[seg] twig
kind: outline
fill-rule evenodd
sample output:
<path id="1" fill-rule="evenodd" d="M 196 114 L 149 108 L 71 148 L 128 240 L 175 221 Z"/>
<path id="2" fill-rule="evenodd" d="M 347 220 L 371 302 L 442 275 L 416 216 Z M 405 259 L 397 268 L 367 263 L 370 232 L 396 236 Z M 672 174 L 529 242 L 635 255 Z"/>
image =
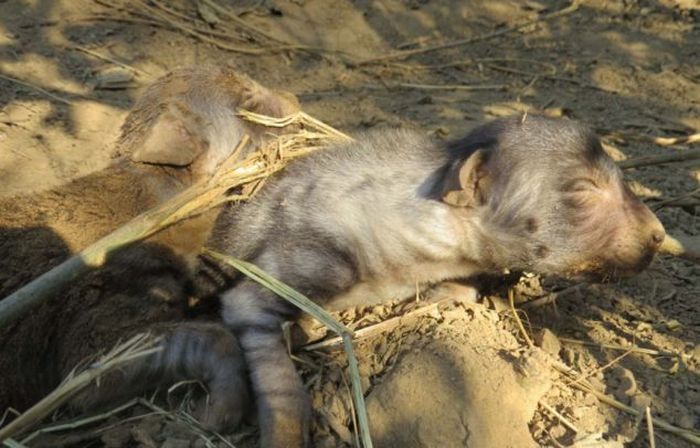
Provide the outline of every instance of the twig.
<path id="1" fill-rule="evenodd" d="M 563 425 L 567 427 L 575 433 L 581 433 L 577 427 L 561 414 L 542 400 L 537 403 L 541 406 L 551 414 L 557 418 Z"/>
<path id="2" fill-rule="evenodd" d="M 613 398 L 595 389 L 591 384 L 586 381 L 582 381 L 571 386 L 593 395 L 600 401 L 629 414 L 639 419 L 641 411 L 624 404 Z M 651 418 L 657 427 L 672 434 L 676 435 L 696 445 L 700 445 L 700 433 L 691 430 L 687 430 L 673 425 L 659 418 Z M 560 362 L 555 362 L 553 365 L 557 370 L 566 375 L 575 378 L 576 374 L 571 368 Z"/>
<path id="3" fill-rule="evenodd" d="M 684 200 L 691 198 L 699 193 L 700 193 L 700 188 L 694 190 L 679 196 L 661 201 L 657 203 L 652 206 L 652 210 L 656 211 L 666 206 L 673 205 L 687 206 L 688 205 L 695 205 L 695 201 L 689 202 Z"/>
<path id="4" fill-rule="evenodd" d="M 647 424 L 648 433 L 650 448 L 655 448 L 655 443 L 654 430 L 653 421 L 651 415 L 651 411 L 649 406 L 646 406 L 645 413 L 646 420 Z"/>
<path id="5" fill-rule="evenodd" d="M 454 299 L 444 299 L 437 302 L 414 309 L 402 315 L 393 317 L 369 326 L 354 331 L 354 339 L 357 341 L 382 333 L 389 331 L 405 323 L 423 315 L 430 314 L 439 309 L 440 305 L 448 302 L 452 302 Z M 327 348 L 335 348 L 341 346 L 343 341 L 341 337 L 335 337 L 304 346 L 302 350 L 311 351 Z"/>
<path id="6" fill-rule="evenodd" d="M 572 292 L 575 292 L 579 290 L 579 288 L 587 286 L 587 283 L 580 283 L 567 287 L 559 291 L 552 292 L 545 295 L 529 301 L 519 304 L 518 303 L 518 308 L 527 309 L 531 309 L 538 308 L 543 306 L 555 302 L 559 298 L 567 295 Z"/>
<path id="7" fill-rule="evenodd" d="M 34 423 L 44 418 L 98 378 L 110 371 L 129 363 L 135 359 L 153 354 L 161 350 L 157 345 L 160 340 L 147 334 L 139 334 L 124 343 L 117 346 L 99 360 L 77 375 L 71 374 L 52 392 L 0 430 L 0 442 L 19 433 L 20 433 Z"/>
<path id="8" fill-rule="evenodd" d="M 377 57 L 366 59 L 358 63 L 358 65 L 366 65 L 400 59 L 405 59 L 412 56 L 447 49 L 468 45 L 476 42 L 490 39 L 516 31 L 537 23 L 546 21 L 575 12 L 580 7 L 580 0 L 574 0 L 570 5 L 560 10 L 542 16 L 532 20 L 525 21 L 521 23 L 495 31 L 470 38 L 462 39 L 443 44 L 430 46 L 416 49 L 400 51 Z"/>
<path id="9" fill-rule="evenodd" d="M 515 307 L 514 300 L 514 295 L 513 290 L 511 287 L 508 291 L 509 304 L 515 320 L 518 327 L 521 333 L 527 344 L 530 348 L 535 347 L 531 339 L 527 333 L 524 327 Z"/>
<path id="10" fill-rule="evenodd" d="M 508 86 L 503 84 L 487 85 L 448 84 L 438 85 L 408 83 L 394 83 L 396 84 L 378 85 L 367 84 L 362 86 L 367 89 L 374 90 L 408 89 L 417 90 L 440 91 L 473 91 L 496 90 L 505 90 Z"/>
<path id="11" fill-rule="evenodd" d="M 623 169 L 635 168 L 639 167 L 685 161 L 700 159 L 700 149 L 693 150 L 688 150 L 675 153 L 640 157 L 617 162 L 619 167 Z"/>
<path id="12" fill-rule="evenodd" d="M 526 76 L 535 76 L 555 81 L 565 82 L 575 84 L 584 87 L 608 93 L 617 93 L 614 90 L 603 88 L 594 84 L 588 83 L 575 78 L 560 76 L 552 74 L 530 72 L 522 70 L 490 64 L 486 64 L 485 66 L 494 70 L 515 74 L 518 74 Z"/>
<path id="13" fill-rule="evenodd" d="M 241 28 L 251 33 L 256 34 L 276 43 L 289 46 L 293 46 L 292 44 L 276 37 L 253 26 L 249 24 L 249 21 L 244 20 L 229 9 L 220 5 L 212 0 L 202 0 L 204 3 L 220 14 L 224 15 Z"/>
<path id="14" fill-rule="evenodd" d="M 598 368 L 593 370 L 586 374 L 582 374 L 581 376 L 574 380 L 568 383 L 568 385 L 572 385 L 580 383 L 586 380 L 590 377 L 604 371 L 620 361 L 630 354 L 633 350 L 628 350 L 604 365 Z"/>
<path id="15" fill-rule="evenodd" d="M 97 58 L 111 63 L 126 69 L 142 75 L 148 78 L 153 78 L 153 76 L 147 72 L 117 60 L 108 56 L 103 55 L 87 48 L 80 46 L 70 46 L 67 48 L 74 50 L 79 51 Z"/>
<path id="16" fill-rule="evenodd" d="M 2 74 L 0 74 L 0 78 L 14 83 L 19 84 L 37 91 L 57 101 L 67 105 L 72 105 L 71 101 L 67 99 L 52 93 L 40 87 L 26 81 L 19 80 L 19 79 Z"/>
<path id="17" fill-rule="evenodd" d="M 197 30 L 175 20 L 174 20 L 140 0 L 135 1 L 145 10 L 149 11 L 154 17 L 183 32 L 202 41 L 213 45 L 224 50 L 245 54 L 256 55 L 263 54 L 269 51 L 269 49 L 256 48 L 231 45 L 216 39 L 213 39 L 203 34 Z"/>
<path id="18" fill-rule="evenodd" d="M 41 428 L 32 433 L 21 441 L 23 444 L 27 444 L 38 436 L 44 434 L 75 429 L 82 426 L 91 424 L 100 420 L 104 420 L 120 412 L 133 406 L 138 403 L 138 399 L 132 399 L 126 403 L 108 411 L 71 422 L 58 424 Z"/>
<path id="19" fill-rule="evenodd" d="M 589 346 L 614 350 L 622 350 L 634 353 L 646 354 L 652 356 L 667 356 L 676 357 L 679 355 L 672 352 L 668 352 L 644 348 L 636 346 L 628 346 L 611 344 L 607 344 L 584 341 L 574 339 L 559 337 L 558 339 L 562 342 L 566 343 Z"/>
<path id="20" fill-rule="evenodd" d="M 270 175 L 282 169 L 289 160 L 317 149 L 330 142 L 350 139 L 344 134 L 335 130 L 302 112 L 279 120 L 267 117 L 264 124 L 269 125 L 284 123 L 299 123 L 306 128 L 295 134 L 283 135 L 257 151 L 250 154 L 246 159 L 231 166 L 227 163 L 222 164 L 212 179 L 204 179 L 157 207 L 138 216 L 128 223 L 104 237 L 0 301 L 0 327 L 6 325 L 33 306 L 40 303 L 56 291 L 90 270 L 103 264 L 108 254 L 127 245 L 148 237 L 174 224 L 202 213 L 221 204 L 221 200 L 232 187 L 243 187 L 249 193 L 227 197 L 226 200 L 246 200 L 259 189 L 260 183 Z M 239 117 L 255 122 L 260 116 L 239 111 Z M 238 144 L 245 145 L 248 141 L 244 139 Z"/>

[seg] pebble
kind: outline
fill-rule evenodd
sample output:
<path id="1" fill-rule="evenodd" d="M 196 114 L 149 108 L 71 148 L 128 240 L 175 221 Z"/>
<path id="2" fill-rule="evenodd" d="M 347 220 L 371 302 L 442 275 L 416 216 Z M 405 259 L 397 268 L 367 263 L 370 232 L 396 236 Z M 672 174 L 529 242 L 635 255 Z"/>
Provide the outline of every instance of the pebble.
<path id="1" fill-rule="evenodd" d="M 558 356 L 561 349 L 561 344 L 556 335 L 548 329 L 543 329 L 535 335 L 535 343 L 546 352 L 556 357 Z"/>

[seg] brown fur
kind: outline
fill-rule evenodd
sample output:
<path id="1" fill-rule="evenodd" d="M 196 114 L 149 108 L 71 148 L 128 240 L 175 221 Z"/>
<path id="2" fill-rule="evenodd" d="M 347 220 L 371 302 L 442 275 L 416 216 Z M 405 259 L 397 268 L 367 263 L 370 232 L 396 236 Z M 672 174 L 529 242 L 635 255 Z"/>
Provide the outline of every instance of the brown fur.
<path id="1" fill-rule="evenodd" d="M 0 199 L 0 298 L 5 296 L 119 226 L 213 173 L 217 166 L 231 154 L 243 134 L 248 134 L 256 144 L 268 138 L 267 128 L 245 122 L 234 115 L 238 107 L 279 118 L 298 111 L 298 103 L 291 94 L 269 90 L 249 78 L 228 69 L 208 67 L 175 71 L 154 83 L 144 93 L 126 119 L 114 156 L 114 162 L 106 169 L 75 180 L 63 186 L 29 196 Z M 0 411 L 8 407 L 23 409 L 42 396 L 79 363 L 136 332 L 149 329 L 165 335 L 164 353 L 131 367 L 130 374 L 145 383 L 176 380 L 183 369 L 223 391 L 233 387 L 237 391 L 219 396 L 245 396 L 245 386 L 222 378 L 244 378 L 236 341 L 227 331 L 214 324 L 194 323 L 180 326 L 167 323 L 183 319 L 187 300 L 194 292 L 189 277 L 194 259 L 207 239 L 217 212 L 213 211 L 163 231 L 147 241 L 111 254 L 105 266 L 92 272 L 14 324 L 0 330 Z M 113 375 L 103 381 L 104 389 L 80 397 L 78 404 L 91 405 L 109 400 L 120 375 Z M 240 410 L 229 416 L 228 410 L 242 407 L 213 401 L 213 406 L 226 409 L 214 413 L 218 423 L 240 419 Z"/>

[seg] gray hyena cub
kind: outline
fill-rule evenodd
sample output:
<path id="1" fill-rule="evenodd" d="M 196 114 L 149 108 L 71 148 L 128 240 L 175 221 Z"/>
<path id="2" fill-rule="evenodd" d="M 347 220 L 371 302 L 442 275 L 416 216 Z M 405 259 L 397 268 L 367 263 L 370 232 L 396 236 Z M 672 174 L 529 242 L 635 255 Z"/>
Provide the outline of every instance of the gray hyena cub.
<path id="1" fill-rule="evenodd" d="M 403 130 L 384 131 L 363 135 L 358 141 L 316 153 L 294 163 L 272 180 L 252 202 L 230 208 L 220 216 L 213 238 L 214 248 L 250 261 L 330 309 L 411 296 L 417 283 L 423 285 L 485 273 L 500 273 L 506 268 L 569 276 L 582 275 L 603 279 L 635 273 L 646 267 L 666 235 L 655 215 L 626 188 L 619 170 L 591 131 L 575 122 L 532 116 L 497 120 L 475 130 L 465 138 L 444 146 L 427 141 L 421 134 Z M 223 296 L 223 318 L 236 334 L 245 353 L 259 412 L 263 447 L 301 447 L 308 442 L 309 403 L 300 380 L 282 342 L 281 322 L 296 318 L 299 311 L 270 292 L 245 278 L 236 278 Z"/>

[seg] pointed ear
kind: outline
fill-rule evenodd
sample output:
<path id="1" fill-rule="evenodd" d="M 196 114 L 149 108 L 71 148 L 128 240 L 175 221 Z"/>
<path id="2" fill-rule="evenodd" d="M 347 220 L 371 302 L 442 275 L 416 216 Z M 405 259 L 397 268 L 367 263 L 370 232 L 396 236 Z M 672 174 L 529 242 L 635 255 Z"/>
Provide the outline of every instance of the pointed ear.
<path id="1" fill-rule="evenodd" d="M 131 158 L 134 162 L 179 166 L 188 166 L 201 154 L 207 149 L 208 143 L 203 134 L 207 124 L 202 123 L 197 115 L 186 109 L 184 105 L 170 102 L 158 116 L 150 127 L 141 143 L 132 153 Z"/>
<path id="2" fill-rule="evenodd" d="M 473 207 L 483 203 L 486 183 L 485 158 L 485 153 L 481 150 L 477 150 L 465 160 L 456 160 L 448 170 L 445 176 L 443 184 L 442 198 L 443 202 L 456 207 Z"/>

